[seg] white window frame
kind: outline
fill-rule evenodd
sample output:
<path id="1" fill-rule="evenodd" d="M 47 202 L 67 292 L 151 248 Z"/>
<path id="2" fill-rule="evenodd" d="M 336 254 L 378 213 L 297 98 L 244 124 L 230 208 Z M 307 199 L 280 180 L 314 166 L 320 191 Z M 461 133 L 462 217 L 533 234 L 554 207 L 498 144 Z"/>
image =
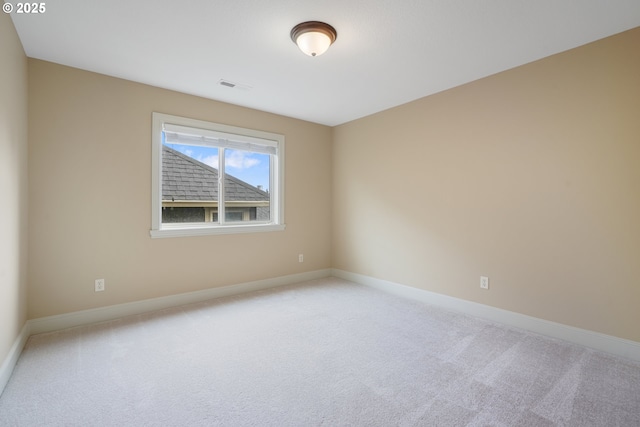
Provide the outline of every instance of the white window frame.
<path id="1" fill-rule="evenodd" d="M 284 214 L 284 155 L 285 139 L 283 135 L 182 117 L 162 113 L 152 112 L 152 219 L 152 227 L 150 231 L 151 238 L 177 237 L 260 232 L 281 231 L 285 229 Z M 203 135 L 212 136 L 230 141 L 237 141 L 243 144 L 263 144 L 275 148 L 275 154 L 271 155 L 270 176 L 271 213 L 269 222 L 250 223 L 246 224 L 236 222 L 221 224 L 207 222 L 199 223 L 162 223 L 162 132 L 169 128 L 176 129 L 181 127 L 196 129 Z"/>

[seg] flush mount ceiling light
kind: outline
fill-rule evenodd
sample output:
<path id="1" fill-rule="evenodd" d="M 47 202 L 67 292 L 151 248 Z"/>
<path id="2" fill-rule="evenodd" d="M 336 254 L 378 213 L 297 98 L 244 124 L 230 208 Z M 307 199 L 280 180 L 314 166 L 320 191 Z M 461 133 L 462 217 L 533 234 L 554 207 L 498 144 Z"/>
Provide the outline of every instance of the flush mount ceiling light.
<path id="1" fill-rule="evenodd" d="M 318 56 L 324 53 L 337 38 L 337 31 L 330 25 L 322 22 L 314 21 L 309 21 L 298 24 L 292 29 L 290 34 L 292 39 L 304 53 L 310 56 Z"/>

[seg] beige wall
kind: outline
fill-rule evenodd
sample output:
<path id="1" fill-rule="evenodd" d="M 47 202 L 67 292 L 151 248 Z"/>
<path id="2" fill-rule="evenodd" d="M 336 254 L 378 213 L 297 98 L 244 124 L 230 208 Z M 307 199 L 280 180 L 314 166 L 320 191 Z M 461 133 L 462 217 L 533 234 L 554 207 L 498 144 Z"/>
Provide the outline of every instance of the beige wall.
<path id="1" fill-rule="evenodd" d="M 33 318 L 321 269 L 330 268 L 331 128 L 165 90 L 36 60 L 29 59 L 29 198 L 32 208 L 30 212 L 29 317 Z M 282 134 L 286 137 L 285 219 L 287 227 L 283 232 L 158 239 L 150 239 L 151 215 L 151 115 L 155 111 Z M 95 293 L 93 287 L 95 278 L 106 278 L 106 292 Z M 304 263 L 298 263 L 298 253 L 305 253 Z"/>
<path id="2" fill-rule="evenodd" d="M 631 31 L 334 128 L 333 169 L 333 267 L 346 270 L 640 342 L 640 88 L 640 27 Z M 489 275 L 491 290 L 479 289 L 479 275 Z"/>
<path id="3" fill-rule="evenodd" d="M 0 363 L 1 365 L 27 319 L 27 122 L 27 60 L 9 15 L 0 13 L 0 196 L 2 201 L 0 205 Z"/>

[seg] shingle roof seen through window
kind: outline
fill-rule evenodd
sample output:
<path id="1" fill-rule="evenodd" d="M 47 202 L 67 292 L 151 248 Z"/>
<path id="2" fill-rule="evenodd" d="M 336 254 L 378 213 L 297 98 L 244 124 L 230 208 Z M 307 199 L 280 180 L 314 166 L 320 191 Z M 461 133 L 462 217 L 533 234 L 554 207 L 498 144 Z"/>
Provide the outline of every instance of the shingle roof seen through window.
<path id="1" fill-rule="evenodd" d="M 162 199 L 175 201 L 194 200 L 210 201 L 218 199 L 218 170 L 181 153 L 169 147 L 163 145 L 162 160 Z M 226 201 L 268 201 L 270 194 L 226 173 L 225 178 Z"/>

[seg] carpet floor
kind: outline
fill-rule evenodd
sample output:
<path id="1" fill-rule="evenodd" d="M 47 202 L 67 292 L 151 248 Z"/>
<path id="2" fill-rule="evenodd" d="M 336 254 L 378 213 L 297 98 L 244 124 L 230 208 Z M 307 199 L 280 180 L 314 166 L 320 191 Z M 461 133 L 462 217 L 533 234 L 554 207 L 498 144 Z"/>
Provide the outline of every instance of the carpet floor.
<path id="1" fill-rule="evenodd" d="M 327 278 L 290 286 L 209 301 L 30 337 L 0 400 L 0 426 L 452 426 L 640 426 L 640 363 L 449 311 L 334 278 Z"/>

